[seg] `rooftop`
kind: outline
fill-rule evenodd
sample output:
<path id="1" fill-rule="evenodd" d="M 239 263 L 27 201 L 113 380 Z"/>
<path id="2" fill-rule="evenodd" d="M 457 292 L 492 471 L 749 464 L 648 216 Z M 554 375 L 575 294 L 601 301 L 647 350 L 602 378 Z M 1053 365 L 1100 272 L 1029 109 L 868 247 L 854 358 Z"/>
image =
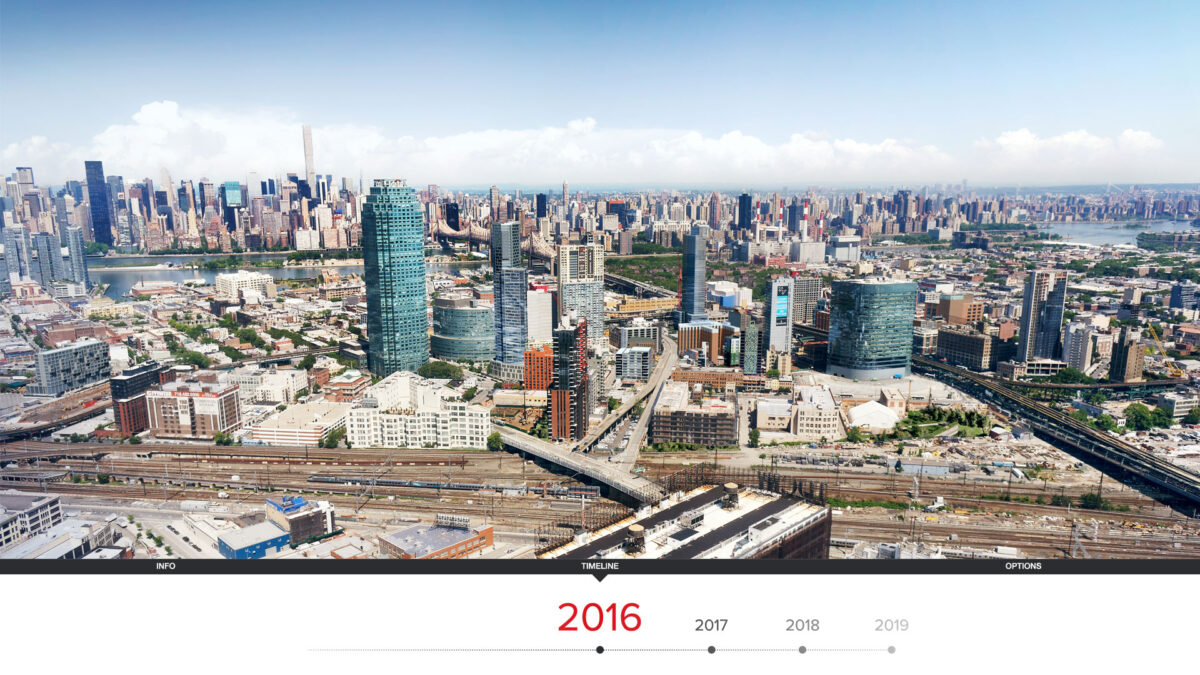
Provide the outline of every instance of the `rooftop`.
<path id="1" fill-rule="evenodd" d="M 339 403 L 323 400 L 293 405 L 254 426 L 258 429 L 295 429 L 309 426 L 316 427 L 326 427 L 333 426 L 345 419 L 353 405 L 349 403 Z"/>
<path id="2" fill-rule="evenodd" d="M 641 518 L 628 519 L 568 544 L 546 557 L 577 560 L 586 559 L 723 559 L 748 558 L 780 537 L 824 518 L 827 509 L 792 497 L 750 488 L 739 488 L 737 506 L 727 509 L 722 506 L 723 489 L 717 486 L 706 486 L 663 502 Z M 631 525 L 641 526 L 645 535 L 645 550 L 641 552 L 626 551 L 624 544 Z"/>
<path id="3" fill-rule="evenodd" d="M 381 538 L 416 558 L 420 558 L 442 549 L 455 545 L 478 535 L 478 530 L 425 524 L 420 524 L 382 536 Z"/>
<path id="4" fill-rule="evenodd" d="M 272 522 L 267 521 L 222 534 L 218 537 L 224 543 L 235 550 L 240 549 L 283 536 L 289 535 Z"/>

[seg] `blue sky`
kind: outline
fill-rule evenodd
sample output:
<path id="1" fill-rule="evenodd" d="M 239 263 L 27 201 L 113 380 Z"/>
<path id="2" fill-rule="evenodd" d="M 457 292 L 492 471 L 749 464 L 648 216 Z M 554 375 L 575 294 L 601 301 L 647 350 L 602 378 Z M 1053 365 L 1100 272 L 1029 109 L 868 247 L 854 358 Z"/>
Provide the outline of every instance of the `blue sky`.
<path id="1" fill-rule="evenodd" d="M 208 159 L 214 172 L 235 172 L 238 161 L 268 164 L 242 170 L 295 170 L 284 132 L 272 145 L 255 139 L 254 126 L 314 126 L 319 166 L 334 172 L 397 170 L 431 182 L 489 182 L 486 172 L 507 168 L 515 180 L 548 180 L 570 172 L 576 181 L 717 179 L 723 172 L 706 164 L 756 155 L 725 170 L 731 181 L 776 180 L 792 184 L 863 180 L 1104 180 L 1199 180 L 1200 48 L 1195 33 L 1200 3 L 1081 3 L 836 3 L 383 3 L 150 3 L 139 8 L 103 3 L 4 3 L 0 10 L 0 143 L 6 164 L 39 161 L 49 173 L 68 172 L 76 158 L 91 152 L 130 171 L 196 171 Z M 596 135 L 563 153 L 561 133 L 573 122 L 589 122 Z M 207 156 L 202 148 L 218 137 L 246 148 Z M 166 117 L 136 113 L 164 100 L 176 106 Z M 168 140 L 195 148 L 186 155 L 160 145 Z M 1067 157 L 1063 166 L 1045 166 L 1058 154 Z M 496 154 L 520 155 L 506 166 Z M 188 126 L 177 138 L 161 131 Z M 472 139 L 492 150 L 464 148 Z M 437 148 L 454 161 L 431 158 Z"/>

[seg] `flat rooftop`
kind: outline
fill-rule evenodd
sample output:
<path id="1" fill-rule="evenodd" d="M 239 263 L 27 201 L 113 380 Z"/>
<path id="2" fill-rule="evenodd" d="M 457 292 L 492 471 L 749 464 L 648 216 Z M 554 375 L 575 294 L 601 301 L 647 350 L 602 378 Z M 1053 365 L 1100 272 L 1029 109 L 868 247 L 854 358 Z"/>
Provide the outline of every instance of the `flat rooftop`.
<path id="1" fill-rule="evenodd" d="M 416 558 L 420 558 L 442 549 L 456 545 L 466 540 L 478 537 L 479 531 L 473 528 L 469 529 L 425 524 L 419 524 L 408 528 L 384 535 L 381 538 Z"/>
<path id="2" fill-rule="evenodd" d="M 231 548 L 237 550 L 288 534 L 272 522 L 266 521 L 232 531 L 220 534 L 218 538 Z"/>
<path id="3" fill-rule="evenodd" d="M 308 427 L 323 428 L 335 425 L 344 420 L 353 405 L 349 403 L 337 403 L 323 400 L 289 406 L 283 411 L 256 425 L 255 429 L 272 430 L 283 430 L 302 429 Z"/>
<path id="4" fill-rule="evenodd" d="M 723 491 L 720 486 L 705 486 L 692 491 L 676 499 L 663 502 L 663 506 L 640 518 L 626 520 L 567 544 L 543 557 L 577 560 L 590 559 L 724 559 L 747 558 L 784 535 L 805 527 L 827 516 L 825 508 L 796 498 L 751 488 L 739 489 L 737 507 L 728 509 L 721 506 Z M 642 525 L 645 533 L 645 551 L 636 553 L 625 551 L 624 544 L 629 526 Z"/>
<path id="5" fill-rule="evenodd" d="M 38 493 L 23 493 L 9 490 L 11 491 L 0 492 L 0 510 L 7 511 L 23 511 L 41 503 L 47 502 L 60 496 L 56 494 Z"/>

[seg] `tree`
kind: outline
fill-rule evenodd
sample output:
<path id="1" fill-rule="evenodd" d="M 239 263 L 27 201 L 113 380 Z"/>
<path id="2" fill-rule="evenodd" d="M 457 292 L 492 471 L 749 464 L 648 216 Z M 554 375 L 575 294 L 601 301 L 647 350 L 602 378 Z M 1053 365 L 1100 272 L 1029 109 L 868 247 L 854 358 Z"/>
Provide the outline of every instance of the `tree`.
<path id="1" fill-rule="evenodd" d="M 620 406 L 620 402 L 616 398 L 612 397 L 608 397 L 607 403 L 608 409 L 610 412 L 616 409 Z"/>
<path id="2" fill-rule="evenodd" d="M 767 379 L 777 379 L 780 375 L 780 370 L 773 368 L 766 371 L 765 375 Z"/>
<path id="3" fill-rule="evenodd" d="M 1151 413 L 1151 421 L 1155 427 L 1168 428 L 1174 424 L 1173 416 L 1165 409 L 1161 407 L 1155 407 Z"/>
<path id="4" fill-rule="evenodd" d="M 214 435 L 213 440 L 216 445 L 227 446 L 232 445 L 233 440 L 231 436 L 223 432 L 216 432 Z"/>
<path id="5" fill-rule="evenodd" d="M 445 379 L 456 380 L 462 378 L 462 368 L 453 364 L 441 361 L 431 361 L 421 366 L 418 370 L 418 374 L 425 378 L 434 379 Z"/>
<path id="6" fill-rule="evenodd" d="M 487 449 L 494 452 L 503 450 L 503 443 L 499 432 L 492 432 L 487 438 Z"/>
<path id="7" fill-rule="evenodd" d="M 1124 412 L 1126 419 L 1126 427 L 1132 430 L 1139 431 L 1151 429 L 1154 425 L 1151 416 L 1150 408 L 1140 403 L 1133 403 L 1126 408 Z"/>
<path id="8" fill-rule="evenodd" d="M 750 447 L 758 447 L 759 445 L 761 432 L 756 428 L 749 431 L 749 443 Z"/>
<path id="9" fill-rule="evenodd" d="M 904 472 L 903 464 L 901 460 L 897 460 L 894 466 L 895 472 L 900 473 Z"/>
<path id="10" fill-rule="evenodd" d="M 469 402 L 475 397 L 478 392 L 478 387 L 473 386 L 464 391 L 461 399 L 465 402 Z"/>
<path id="11" fill-rule="evenodd" d="M 311 370 L 315 365 L 316 358 L 314 354 L 309 354 L 303 357 L 299 363 L 299 368 L 303 370 Z"/>
<path id="12" fill-rule="evenodd" d="M 129 442 L 131 444 L 140 444 L 143 442 L 140 436 L 134 435 L 130 437 Z"/>
<path id="13" fill-rule="evenodd" d="M 1195 425 L 1200 424 L 1200 407 L 1196 407 L 1191 409 L 1183 419 L 1183 423 L 1191 425 Z"/>
<path id="14" fill-rule="evenodd" d="M 847 431 L 846 438 L 847 442 L 856 443 L 864 442 L 865 437 L 860 428 L 851 426 Z"/>

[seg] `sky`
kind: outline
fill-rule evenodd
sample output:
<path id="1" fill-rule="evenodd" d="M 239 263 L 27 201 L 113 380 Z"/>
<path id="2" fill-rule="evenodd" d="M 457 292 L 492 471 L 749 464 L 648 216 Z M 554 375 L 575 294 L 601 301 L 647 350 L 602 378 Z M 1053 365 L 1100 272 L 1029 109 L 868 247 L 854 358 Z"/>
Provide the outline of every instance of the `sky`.
<path id="1" fill-rule="evenodd" d="M 0 3 L 0 142 L 4 174 L 31 165 L 40 184 L 82 177 L 84 159 L 101 159 L 110 175 L 226 180 L 303 171 L 302 124 L 313 127 L 316 170 L 337 176 L 394 177 L 446 186 L 558 184 L 766 187 L 817 185 L 894 185 L 957 182 L 1014 185 L 1200 181 L 1200 2 L 1092 2 L 618 2 L 226 3 L 111 4 L 92 2 Z"/>

